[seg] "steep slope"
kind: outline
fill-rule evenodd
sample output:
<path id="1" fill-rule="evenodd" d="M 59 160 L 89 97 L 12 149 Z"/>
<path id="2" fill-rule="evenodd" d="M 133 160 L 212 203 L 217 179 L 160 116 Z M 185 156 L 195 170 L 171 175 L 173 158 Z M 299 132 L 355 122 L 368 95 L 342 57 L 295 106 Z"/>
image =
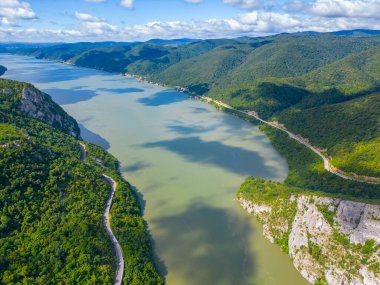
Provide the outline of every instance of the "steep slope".
<path id="1" fill-rule="evenodd" d="M 42 121 L 31 117 L 29 111 L 22 108 L 22 94 L 25 89 L 31 90 L 33 94 L 38 93 L 38 100 L 32 100 L 37 109 L 53 113 L 46 118 L 65 117 L 67 121 L 75 122 L 47 96 L 36 89 L 32 85 L 8 80 L 0 80 L 0 200 L 0 284 L 112 284 L 114 279 L 115 261 L 112 245 L 102 222 L 102 217 L 111 188 L 108 182 L 101 177 L 105 172 L 118 182 L 118 186 L 111 211 L 112 225 L 124 251 L 125 265 L 124 284 L 162 284 L 162 278 L 157 274 L 153 261 L 151 245 L 145 224 L 142 218 L 138 198 L 128 183 L 124 181 L 119 172 L 117 160 L 97 146 L 88 145 L 90 158 L 84 163 L 81 159 L 81 148 L 75 137 L 67 134 L 68 130 L 65 125 L 57 125 L 55 119 Z"/>
<path id="2" fill-rule="evenodd" d="M 278 121 L 286 125 L 290 130 L 307 138 L 313 144 L 324 150 L 332 159 L 333 165 L 348 172 L 352 172 L 361 175 L 380 177 L 380 119 L 379 115 L 380 105 L 380 94 L 379 92 L 340 103 L 331 104 L 315 108 L 287 110 L 278 115 Z"/>
<path id="3" fill-rule="evenodd" d="M 37 58 L 62 61 L 67 61 L 77 55 L 83 52 L 91 49 L 102 48 L 111 48 L 115 46 L 120 46 L 129 45 L 129 43 L 125 43 L 103 42 L 96 43 L 80 42 L 82 43 L 62 44 L 46 46 L 39 47 L 39 46 L 35 47 L 19 48 L 17 46 L 14 48 L 18 53 L 23 54 L 31 55 Z M 12 47 L 7 48 L 12 52 Z"/>
<path id="4" fill-rule="evenodd" d="M 349 172 L 353 172 L 359 175 L 380 176 L 379 137 L 379 103 L 380 97 L 378 92 L 380 79 L 380 47 L 375 47 L 366 51 L 353 54 L 331 64 L 322 67 L 298 77 L 280 78 L 268 78 L 247 83 L 240 84 L 211 92 L 210 96 L 228 103 L 236 108 L 254 110 L 265 118 L 278 121 L 286 126 L 289 130 L 310 140 L 313 145 L 325 150 L 328 155 L 332 157 L 335 166 Z"/>
<path id="5" fill-rule="evenodd" d="M 377 106 L 377 95 L 379 80 L 379 57 L 380 36 L 353 37 L 324 34 L 307 33 L 295 35 L 287 34 L 255 39 L 247 38 L 198 41 L 179 46 L 156 45 L 151 43 L 137 43 L 131 46 L 119 45 L 94 49 L 87 45 L 88 50 L 78 49 L 68 61 L 77 65 L 119 72 L 124 72 L 141 75 L 151 80 L 173 86 L 182 86 L 193 92 L 206 95 L 225 102 L 238 109 L 253 110 L 266 119 L 278 120 L 293 132 L 301 135 L 326 152 L 342 170 L 368 176 L 378 175 L 376 150 L 378 133 L 376 108 L 370 106 Z M 41 51 L 54 53 L 66 45 L 45 47 Z M 346 112 L 350 115 L 347 121 L 342 118 Z M 369 100 L 363 98 L 372 94 Z M 67 46 L 74 51 L 72 44 Z M 372 123 L 365 124 L 370 118 Z M 355 98 L 355 102 L 347 103 Z M 334 112 L 341 115 L 333 116 Z M 357 118 L 367 118 L 364 121 Z"/>
<path id="6" fill-rule="evenodd" d="M 231 73 L 230 78 L 231 83 L 245 82 L 267 77 L 292 77 L 301 75 L 315 69 L 343 58 L 355 52 L 359 52 L 380 44 L 380 37 L 362 38 L 362 39 L 347 37 L 342 37 L 327 35 L 308 36 L 286 35 L 281 35 L 274 38 L 271 43 L 260 47 L 253 51 L 247 58 L 245 62 Z"/>
<path id="7" fill-rule="evenodd" d="M 308 280 L 313 284 L 323 284 L 336 285 L 340 284 L 377 285 L 380 279 L 380 206 L 325 196 L 313 195 L 302 189 L 260 179 L 247 178 L 239 190 L 237 196 L 244 209 L 254 214 L 263 225 L 263 234 L 270 241 L 279 245 L 281 249 L 290 255 L 297 270 Z"/>
<path id="8" fill-rule="evenodd" d="M 309 139 L 318 147 L 323 148 L 343 170 L 350 172 L 356 171 L 360 175 L 378 175 L 377 160 L 373 146 L 377 146 L 378 129 L 376 123 L 368 124 L 355 118 L 376 118 L 376 108 L 355 108 L 354 115 L 350 116 L 350 123 L 342 124 L 342 116 L 331 116 L 335 112 L 342 114 L 350 112 L 354 105 L 368 104 L 366 99 L 359 99 L 351 104 L 343 102 L 377 93 L 380 80 L 379 64 L 380 52 L 380 39 L 378 35 L 362 37 L 309 33 L 296 35 L 286 34 L 262 38 L 250 38 L 211 40 L 205 40 L 178 46 L 157 45 L 150 43 L 139 43 L 128 46 L 119 45 L 94 49 L 92 45 L 78 44 L 80 48 L 74 49 L 75 45 L 67 45 L 68 50 L 76 50 L 68 61 L 77 65 L 117 72 L 124 72 L 141 75 L 151 80 L 173 86 L 182 86 L 193 92 L 206 95 L 225 102 L 238 109 L 255 110 L 262 118 L 278 120 L 293 132 L 297 133 Z M 47 46 L 33 54 L 55 53 L 66 46 Z M 371 95 L 371 102 L 376 105 L 376 95 Z M 341 141 L 336 141 L 339 133 Z M 306 125 L 300 126 L 304 120 Z M 83 51 L 82 45 L 88 50 Z M 345 134 L 351 134 L 349 139 Z M 376 163 L 370 163 L 373 158 Z"/>
<path id="9" fill-rule="evenodd" d="M 196 85 L 208 86 L 207 91 L 216 89 L 215 93 L 219 92 L 218 86 L 222 89 L 239 84 L 248 84 L 260 79 L 271 77 L 282 78 L 301 75 L 343 58 L 353 53 L 363 51 L 380 44 L 380 37 L 359 38 L 343 37 L 328 35 L 281 35 L 259 39 L 238 39 L 233 42 L 226 43 L 190 59 L 173 62 L 164 70 L 157 73 L 153 71 L 147 73 L 141 69 L 136 69 L 133 73 L 147 76 L 151 79 L 173 86 L 178 85 L 191 89 Z M 221 71 L 215 75 L 215 71 Z"/>
<path id="10" fill-rule="evenodd" d="M 379 86 L 380 76 L 380 47 L 378 46 L 366 51 L 352 54 L 340 60 L 306 74 L 298 78 L 293 79 L 294 84 L 296 84 L 309 90 L 312 92 L 321 92 L 330 89 L 335 88 L 345 94 L 353 94 L 374 89 L 375 89 Z"/>
<path id="11" fill-rule="evenodd" d="M 65 112 L 61 107 L 54 103 L 49 95 L 45 94 L 34 87 L 30 84 L 1 79 L 0 80 L 0 97 L 1 101 L 0 103 L 2 107 L 11 110 L 20 110 L 28 116 L 39 120 L 59 129 L 64 132 L 73 136 L 76 138 L 80 138 L 80 130 L 76 121 Z"/>
<path id="12" fill-rule="evenodd" d="M 370 176 L 380 176 L 380 158 L 379 154 L 380 126 L 379 110 L 380 106 L 380 96 L 379 92 L 380 82 L 380 48 L 376 47 L 365 52 L 354 54 L 334 63 L 309 73 L 299 78 L 292 79 L 293 83 L 297 83 L 299 87 L 307 89 L 311 94 L 305 97 L 291 108 L 275 115 L 276 119 L 283 123 L 291 130 L 309 139 L 311 143 L 326 150 L 327 154 L 333 157 L 334 165 L 347 171 Z"/>
<path id="13" fill-rule="evenodd" d="M 252 49 L 251 45 L 241 44 L 237 46 L 235 43 L 230 45 L 224 45 L 215 48 L 210 51 L 188 59 L 180 61 L 180 63 L 172 65 L 160 73 L 148 76 L 153 80 L 161 82 L 165 84 L 187 86 L 189 90 L 198 94 L 202 94 L 206 93 L 216 84 L 226 79 L 229 71 L 237 66 L 241 65 L 247 55 Z"/>
<path id="14" fill-rule="evenodd" d="M 131 45 L 119 45 L 109 48 L 89 48 L 85 50 L 78 50 L 70 57 L 64 60 L 76 65 L 104 70 L 114 72 L 124 72 L 144 74 L 146 75 L 158 72 L 173 64 L 185 59 L 198 55 L 212 49 L 217 46 L 232 40 L 210 40 L 208 41 L 193 42 L 187 45 L 176 46 L 155 44 L 156 41 L 151 41 L 144 43 L 138 43 Z M 56 47 L 50 47 L 51 52 L 55 52 Z"/>

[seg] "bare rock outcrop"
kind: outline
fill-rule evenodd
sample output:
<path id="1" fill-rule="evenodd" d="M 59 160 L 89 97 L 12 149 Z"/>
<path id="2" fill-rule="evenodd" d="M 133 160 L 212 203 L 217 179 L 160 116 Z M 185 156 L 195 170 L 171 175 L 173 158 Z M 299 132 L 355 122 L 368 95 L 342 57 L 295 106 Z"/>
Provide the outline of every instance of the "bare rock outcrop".
<path id="1" fill-rule="evenodd" d="M 20 104 L 19 106 L 20 110 L 30 117 L 31 117 L 44 122 L 63 131 L 64 132 L 76 138 L 80 139 L 80 130 L 78 125 L 76 121 L 70 116 L 59 106 L 50 98 L 50 96 L 42 92 L 30 85 L 27 85 L 22 91 Z"/>
<path id="2" fill-rule="evenodd" d="M 296 268 L 311 284 L 352 285 L 380 285 L 380 206 L 333 198 L 299 194 L 286 198 L 279 199 L 274 202 L 252 201 L 240 198 L 239 202 L 248 212 L 254 214 L 263 225 L 263 232 L 265 237 L 272 242 L 279 244 L 291 257 Z M 283 245 L 286 240 L 288 245 Z"/>

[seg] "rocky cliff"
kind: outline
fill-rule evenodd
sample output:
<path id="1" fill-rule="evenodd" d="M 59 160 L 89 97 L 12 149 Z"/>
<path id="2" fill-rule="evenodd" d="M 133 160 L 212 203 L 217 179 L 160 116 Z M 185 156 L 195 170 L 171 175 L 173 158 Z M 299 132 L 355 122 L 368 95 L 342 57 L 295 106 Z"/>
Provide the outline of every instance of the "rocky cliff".
<path id="1" fill-rule="evenodd" d="M 70 116 L 65 113 L 63 109 L 53 102 L 50 96 L 40 91 L 31 85 L 28 84 L 23 88 L 19 109 L 31 117 L 40 120 L 54 127 L 58 128 L 67 133 L 79 139 L 80 137 L 80 130 L 76 121 Z"/>
<path id="2" fill-rule="evenodd" d="M 41 121 L 61 130 L 62 131 L 78 139 L 80 138 L 80 130 L 76 121 L 70 116 L 58 105 L 52 100 L 50 96 L 42 92 L 30 84 L 6 79 L 0 79 L 0 110 L 13 110 L 13 114 L 17 115 L 18 112 L 22 112 L 28 116 Z"/>
<path id="3" fill-rule="evenodd" d="M 279 244 L 282 249 L 290 255 L 294 265 L 304 278 L 313 284 L 327 284 L 340 285 L 344 284 L 367 285 L 380 285 L 380 206 L 334 198 L 307 194 L 297 189 L 290 189 L 279 183 L 257 179 L 249 178 L 242 186 L 238 194 L 238 199 L 243 207 L 250 213 L 254 214 L 263 225 L 263 233 L 267 239 L 274 243 Z"/>

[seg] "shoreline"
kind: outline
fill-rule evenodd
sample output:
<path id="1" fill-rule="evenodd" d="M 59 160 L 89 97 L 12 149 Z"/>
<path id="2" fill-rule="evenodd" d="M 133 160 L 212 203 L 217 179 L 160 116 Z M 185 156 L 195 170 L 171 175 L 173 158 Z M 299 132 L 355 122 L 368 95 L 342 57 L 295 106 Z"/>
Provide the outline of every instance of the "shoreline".
<path id="1" fill-rule="evenodd" d="M 109 176 L 105 174 L 102 174 L 103 178 L 110 184 L 111 188 L 111 192 L 108 199 L 106 203 L 106 208 L 103 215 L 103 223 L 114 247 L 117 261 L 116 266 L 114 282 L 114 285 L 122 285 L 123 281 L 124 271 L 124 261 L 123 252 L 119 242 L 113 232 L 111 227 L 110 216 L 110 211 L 117 186 L 117 182 Z M 86 145 L 80 141 L 81 153 L 81 161 L 84 163 L 87 157 L 87 152 Z"/>
<path id="2" fill-rule="evenodd" d="M 323 154 L 321 149 L 311 144 L 308 139 L 290 132 L 285 126 L 277 122 L 270 122 L 265 120 L 260 117 L 257 112 L 249 110 L 243 111 L 235 108 L 221 101 L 216 100 L 210 97 L 204 95 L 200 95 L 190 91 L 186 88 L 181 86 L 170 87 L 172 86 L 166 86 L 159 83 L 150 81 L 142 76 L 131 74 L 120 74 L 128 78 L 133 78 L 144 84 L 146 83 L 165 88 L 173 88 L 177 91 L 185 94 L 192 98 L 205 102 L 220 108 L 219 109 L 223 111 L 226 109 L 239 113 L 236 115 L 242 118 L 239 114 L 250 117 L 255 119 L 259 122 L 266 124 L 274 128 L 287 133 L 290 138 L 302 144 L 308 148 L 320 157 L 323 161 L 324 169 L 329 172 L 343 179 L 350 180 L 358 182 L 371 184 L 378 185 L 380 184 L 380 177 L 372 177 L 363 175 L 359 175 L 355 173 L 348 173 L 334 166 L 331 162 L 327 155 Z"/>
<path id="3" fill-rule="evenodd" d="M 200 95 L 193 92 L 182 86 L 175 86 L 175 87 L 156 82 L 150 81 L 145 77 L 140 75 L 128 73 L 120 73 L 108 71 L 101 69 L 86 67 L 75 64 L 69 61 L 56 60 L 50 59 L 40 59 L 45 61 L 57 62 L 77 67 L 101 71 L 105 73 L 117 75 L 128 78 L 133 78 L 144 84 L 148 84 L 165 88 L 169 88 L 185 94 L 194 99 L 208 103 L 223 111 L 227 109 L 234 112 L 238 117 L 245 118 L 241 115 L 247 116 L 270 126 L 288 134 L 290 138 L 299 142 L 323 159 L 323 165 L 325 170 L 343 179 L 376 185 L 380 185 L 380 177 L 372 177 L 363 175 L 359 175 L 355 173 L 348 173 L 332 165 L 329 159 L 318 147 L 311 145 L 308 139 L 298 135 L 294 134 L 287 130 L 285 126 L 276 122 L 269 122 L 260 118 L 257 112 L 251 110 L 241 111 L 223 102 L 216 100 L 204 95 Z M 37 58 L 33 56 L 14 53 L 17 55 L 35 58 Z M 13 55 L 13 53 L 3 53 L 6 54 Z"/>

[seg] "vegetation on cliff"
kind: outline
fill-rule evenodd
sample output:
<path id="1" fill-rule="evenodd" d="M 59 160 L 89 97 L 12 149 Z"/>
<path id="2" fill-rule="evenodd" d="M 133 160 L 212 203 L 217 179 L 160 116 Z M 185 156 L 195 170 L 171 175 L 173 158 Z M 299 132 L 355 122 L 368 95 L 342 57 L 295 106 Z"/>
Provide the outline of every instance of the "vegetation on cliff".
<path id="1" fill-rule="evenodd" d="M 254 214 L 263 225 L 263 232 L 266 238 L 280 246 L 282 250 L 290 255 L 295 266 L 305 278 L 313 284 L 377 284 L 380 277 L 380 238 L 378 230 L 380 226 L 380 206 L 350 201 L 320 193 L 313 194 L 304 189 L 262 179 L 249 177 L 242 185 L 237 194 L 239 201 L 247 211 Z"/>

